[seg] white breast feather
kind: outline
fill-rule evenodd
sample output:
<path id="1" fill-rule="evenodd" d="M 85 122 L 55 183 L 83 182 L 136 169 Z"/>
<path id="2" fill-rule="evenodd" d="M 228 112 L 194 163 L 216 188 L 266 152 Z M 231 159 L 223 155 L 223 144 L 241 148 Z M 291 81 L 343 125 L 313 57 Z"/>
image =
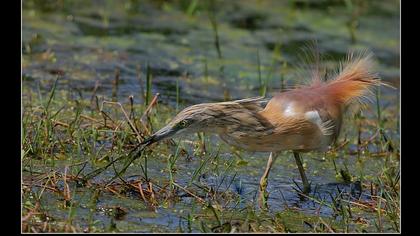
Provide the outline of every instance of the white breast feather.
<path id="1" fill-rule="evenodd" d="M 323 134 L 323 135 L 328 136 L 333 134 L 334 123 L 333 120 L 328 120 L 324 122 L 322 120 L 320 116 L 319 115 L 318 111 L 309 111 L 304 114 L 305 118 L 311 122 L 317 125 Z"/>
<path id="2" fill-rule="evenodd" d="M 284 115 L 287 116 L 293 116 L 295 115 L 294 106 L 293 108 L 293 103 L 289 103 L 284 111 Z"/>

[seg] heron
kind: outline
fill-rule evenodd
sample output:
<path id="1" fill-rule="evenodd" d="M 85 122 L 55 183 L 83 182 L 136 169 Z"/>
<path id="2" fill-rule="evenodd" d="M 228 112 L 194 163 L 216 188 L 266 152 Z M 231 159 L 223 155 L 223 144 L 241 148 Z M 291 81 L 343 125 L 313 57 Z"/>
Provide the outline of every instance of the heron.
<path id="1" fill-rule="evenodd" d="M 181 111 L 166 125 L 141 143 L 145 147 L 168 138 L 189 133 L 201 132 L 217 134 L 224 141 L 228 144 L 251 152 L 270 152 L 267 163 L 259 184 L 259 200 L 265 197 L 268 177 L 271 169 L 281 151 L 292 151 L 303 186 L 303 193 L 310 193 L 310 185 L 302 163 L 301 154 L 312 151 L 325 152 L 335 143 L 339 135 L 343 120 L 343 116 L 349 106 L 357 101 L 364 102 L 373 88 L 383 84 L 376 73 L 372 72 L 373 62 L 372 53 L 357 54 L 348 53 L 346 58 L 338 67 L 336 73 L 327 80 L 321 80 L 319 74 L 313 73 L 309 80 L 310 82 L 277 94 L 270 99 L 259 97 L 230 101 L 210 103 L 203 103 L 190 106 Z M 357 109 L 362 109 L 360 105 Z"/>

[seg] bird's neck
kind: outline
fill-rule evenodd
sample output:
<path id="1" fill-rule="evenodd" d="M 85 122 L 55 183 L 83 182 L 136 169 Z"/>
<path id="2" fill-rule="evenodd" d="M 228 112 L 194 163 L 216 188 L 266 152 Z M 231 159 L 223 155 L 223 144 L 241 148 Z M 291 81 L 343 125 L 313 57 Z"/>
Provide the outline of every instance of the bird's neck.
<path id="1" fill-rule="evenodd" d="M 228 103 L 216 103 L 212 104 L 206 108 L 206 114 L 208 117 L 207 122 L 204 126 L 206 131 L 221 134 L 228 134 L 241 136 L 254 136 L 263 135 L 273 129 L 273 127 L 270 122 L 260 115 L 261 107 L 253 104 L 243 104 L 230 102 Z"/>

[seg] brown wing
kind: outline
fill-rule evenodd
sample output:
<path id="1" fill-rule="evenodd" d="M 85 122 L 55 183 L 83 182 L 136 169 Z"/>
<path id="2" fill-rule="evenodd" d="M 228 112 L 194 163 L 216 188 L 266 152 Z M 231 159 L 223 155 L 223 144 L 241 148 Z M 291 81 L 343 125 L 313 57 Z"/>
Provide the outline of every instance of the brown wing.
<path id="1" fill-rule="evenodd" d="M 303 132 L 309 126 L 304 124 L 309 120 L 305 117 L 305 113 L 313 111 L 317 112 L 322 123 L 325 128 L 330 128 L 334 125 L 333 132 L 334 137 L 338 136 L 341 125 L 341 107 L 337 102 L 330 99 L 315 88 L 302 88 L 280 93 L 271 99 L 262 113 L 271 121 L 286 124 L 284 128 L 285 131 L 296 130 Z M 293 106 L 294 115 L 288 117 L 288 108 Z M 297 125 L 291 125 L 295 122 Z M 301 128 L 295 126 L 303 126 Z"/>
<path id="2" fill-rule="evenodd" d="M 335 104 L 330 102 L 319 95 L 308 89 L 298 89 L 280 94 L 271 99 L 264 110 L 259 113 L 272 123 L 276 128 L 274 134 L 270 139 L 266 141 L 278 146 L 285 150 L 288 147 L 293 150 L 316 150 L 314 149 L 324 150 L 329 144 L 335 140 L 338 135 L 341 123 L 340 107 Z"/>

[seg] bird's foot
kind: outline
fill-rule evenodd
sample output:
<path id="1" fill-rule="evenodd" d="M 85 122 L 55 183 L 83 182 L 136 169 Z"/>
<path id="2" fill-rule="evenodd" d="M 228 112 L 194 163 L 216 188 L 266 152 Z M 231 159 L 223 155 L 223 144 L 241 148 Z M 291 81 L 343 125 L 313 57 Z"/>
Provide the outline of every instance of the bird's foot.
<path id="1" fill-rule="evenodd" d="M 260 209 L 268 209 L 267 198 L 268 200 L 268 195 L 269 195 L 267 191 L 266 192 L 267 184 L 267 179 L 261 179 L 259 187 L 259 193 L 258 202 Z"/>
<path id="2" fill-rule="evenodd" d="M 311 187 L 309 183 L 307 183 L 303 185 L 303 189 L 302 193 L 304 193 L 306 195 L 310 193 L 311 191 Z"/>
<path id="3" fill-rule="evenodd" d="M 293 187 L 297 192 L 299 195 L 299 196 L 304 197 L 308 195 L 311 191 L 311 184 L 308 182 L 304 182 L 303 184 L 303 188 L 301 188 L 299 184 L 294 180 L 293 181 L 296 187 Z"/>

